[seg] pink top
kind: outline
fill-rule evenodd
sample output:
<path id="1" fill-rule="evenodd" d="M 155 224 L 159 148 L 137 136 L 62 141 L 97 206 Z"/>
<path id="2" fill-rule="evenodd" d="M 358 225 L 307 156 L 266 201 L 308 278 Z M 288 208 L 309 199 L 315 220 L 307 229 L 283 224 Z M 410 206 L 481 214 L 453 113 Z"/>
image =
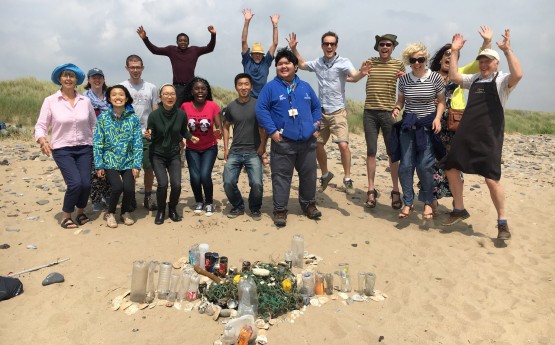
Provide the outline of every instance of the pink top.
<path id="1" fill-rule="evenodd" d="M 35 126 L 35 138 L 37 142 L 40 137 L 46 138 L 48 134 L 48 130 L 51 125 L 52 129 L 51 140 L 51 145 L 53 149 L 75 146 L 86 145 L 92 145 L 93 132 L 96 121 L 96 117 L 95 112 L 89 99 L 77 93 L 73 107 L 64 99 L 60 90 L 55 93 L 45 98 L 40 111 L 39 117 Z"/>
<path id="2" fill-rule="evenodd" d="M 199 142 L 196 144 L 189 140 L 186 141 L 187 148 L 197 150 L 205 150 L 213 146 L 217 145 L 217 141 L 214 137 L 213 129 L 215 118 L 219 116 L 220 108 L 214 101 L 207 100 L 202 109 L 198 110 L 195 108 L 192 102 L 186 102 L 181 105 L 181 109 L 186 112 L 187 118 L 188 128 L 192 135 L 199 138 Z"/>

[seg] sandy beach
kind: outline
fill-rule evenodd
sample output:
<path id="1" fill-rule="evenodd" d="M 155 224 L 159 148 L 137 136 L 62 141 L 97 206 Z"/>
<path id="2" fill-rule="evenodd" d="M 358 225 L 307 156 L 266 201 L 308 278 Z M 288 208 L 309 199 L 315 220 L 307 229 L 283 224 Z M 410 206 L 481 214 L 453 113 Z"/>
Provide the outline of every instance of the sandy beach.
<path id="1" fill-rule="evenodd" d="M 351 142 L 355 196 L 347 196 L 341 189 L 342 170 L 337 148 L 329 144 L 329 168 L 336 176 L 326 191 L 317 195 L 318 206 L 324 215 L 319 222 L 303 217 L 297 199 L 297 179 L 293 181 L 287 226 L 278 230 L 272 223 L 271 177 L 266 172 L 262 220 L 256 222 L 247 214 L 231 220 L 226 217 L 229 207 L 221 181 L 224 161 L 217 160 L 213 175 L 217 212 L 211 217 L 193 215 L 194 202 L 186 168 L 183 172 L 183 187 L 179 209 L 185 219 L 177 224 L 168 220 L 161 226 L 154 225 L 154 214 L 141 207 L 135 212 L 137 224 L 110 229 L 102 219 L 102 213 L 93 213 L 90 204 L 86 211 L 92 221 L 76 230 L 60 228 L 60 222 L 64 183 L 53 159 L 41 159 L 38 145 L 32 142 L 4 140 L 0 142 L 0 244 L 8 244 L 10 248 L 0 250 L 0 274 L 5 275 L 65 258 L 66 262 L 19 276 L 26 292 L 10 300 L 0 302 L 0 343 L 8 344 L 212 344 L 222 335 L 224 324 L 194 310 L 190 312 L 159 306 L 129 315 L 120 310 L 113 312 L 111 300 L 130 288 L 133 260 L 175 261 L 186 254 L 192 243 L 209 243 L 210 249 L 228 257 L 230 266 L 239 266 L 243 260 L 269 262 L 282 260 L 294 234 L 304 234 L 306 251 L 324 258 L 317 267 L 320 272 L 336 272 L 339 263 L 349 263 L 355 289 L 358 271 L 374 272 L 377 277 L 375 288 L 387 294 L 386 300 L 346 303 L 339 298 L 320 307 L 310 306 L 293 322 L 284 314 L 267 332 L 268 344 L 555 344 L 555 303 L 555 213 L 549 210 L 555 202 L 555 137 L 506 135 L 503 157 L 503 178 L 512 240 L 497 242 L 496 213 L 483 178 L 465 175 L 465 205 L 472 217 L 451 227 L 440 226 L 450 210 L 451 198 L 440 199 L 440 217 L 432 222 L 422 222 L 422 203 L 416 203 L 416 212 L 401 222 L 390 205 L 390 179 L 381 141 L 375 187 L 381 192 L 376 209 L 365 209 L 366 187 L 365 145 L 363 136 L 353 135 Z M 42 286 L 41 282 L 51 271 L 64 274 L 65 283 Z M 239 179 L 244 198 L 248 195 L 248 179 L 244 173 Z M 142 176 L 137 187 L 137 199 L 142 205 Z M 27 249 L 32 243 L 37 249 Z"/>

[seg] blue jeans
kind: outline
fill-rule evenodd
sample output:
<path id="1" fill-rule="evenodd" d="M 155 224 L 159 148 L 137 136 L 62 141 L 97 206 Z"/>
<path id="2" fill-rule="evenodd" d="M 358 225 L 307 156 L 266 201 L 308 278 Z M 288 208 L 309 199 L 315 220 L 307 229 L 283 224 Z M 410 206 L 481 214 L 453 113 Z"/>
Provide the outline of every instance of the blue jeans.
<path id="1" fill-rule="evenodd" d="M 169 159 L 155 154 L 151 154 L 151 162 L 158 185 L 157 184 L 156 194 L 158 207 L 158 211 L 165 211 L 166 205 L 168 182 L 171 186 L 169 202 L 169 206 L 171 209 L 175 209 L 178 203 L 181 192 L 181 157 L 178 155 Z M 168 179 L 168 173 L 169 175 L 169 182 Z"/>
<path id="2" fill-rule="evenodd" d="M 237 186 L 238 180 L 242 167 L 245 166 L 247 173 L 249 182 L 250 190 L 248 202 L 250 211 L 259 211 L 261 207 L 263 195 L 262 164 L 261 159 L 255 151 L 247 152 L 229 153 L 227 162 L 224 167 L 223 178 L 224 188 L 227 198 L 234 208 L 244 209 L 244 202 L 240 191 Z"/>
<path id="3" fill-rule="evenodd" d="M 52 155 L 63 177 L 67 187 L 64 198 L 63 205 L 63 212 L 72 213 L 76 208 L 85 208 L 90 194 L 91 184 L 91 168 L 93 153 L 92 146 L 83 145 L 81 146 L 65 147 L 53 150 Z"/>
<path id="4" fill-rule="evenodd" d="M 431 140 L 432 131 L 426 130 L 426 146 L 425 150 L 421 152 L 417 152 L 416 147 L 415 130 L 403 130 L 400 134 L 400 144 L 401 158 L 399 166 L 399 178 L 403 193 L 403 200 L 406 206 L 412 206 L 414 201 L 414 195 L 413 182 L 415 168 L 421 184 L 418 200 L 430 205 L 433 199 L 434 179 L 434 169 L 433 167 L 435 160 L 434 152 Z"/>
<path id="5" fill-rule="evenodd" d="M 190 181 L 194 196 L 197 203 L 201 202 L 209 204 L 213 203 L 213 184 L 211 175 L 217 155 L 217 146 L 215 145 L 207 149 L 201 151 L 186 148 L 185 153 L 190 177 Z M 205 200 L 203 197 L 203 189 L 204 191 Z"/>

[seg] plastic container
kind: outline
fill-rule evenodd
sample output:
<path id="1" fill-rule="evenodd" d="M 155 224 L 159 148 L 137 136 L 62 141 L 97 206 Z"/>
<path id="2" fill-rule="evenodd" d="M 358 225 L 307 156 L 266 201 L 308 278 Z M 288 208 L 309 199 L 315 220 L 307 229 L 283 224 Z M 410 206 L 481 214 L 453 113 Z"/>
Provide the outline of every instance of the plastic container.
<path id="1" fill-rule="evenodd" d="M 198 246 L 199 252 L 199 259 L 198 263 L 200 266 L 200 267 L 204 269 L 205 260 L 205 256 L 209 249 L 209 245 L 205 243 L 203 243 Z"/>
<path id="2" fill-rule="evenodd" d="M 365 276 L 365 283 L 364 294 L 367 296 L 373 296 L 374 294 L 374 288 L 376 280 L 376 276 L 374 273 L 370 272 L 367 272 Z"/>
<path id="3" fill-rule="evenodd" d="M 251 338 L 256 338 L 257 334 L 257 328 L 255 325 L 255 318 L 254 316 L 249 314 L 250 315 L 246 315 L 229 320 L 225 328 L 230 327 L 234 330 L 235 339 L 237 339 L 243 326 L 248 325 L 252 328 L 253 332 L 253 334 Z"/>
<path id="4" fill-rule="evenodd" d="M 131 286 L 130 301 L 138 303 L 144 303 L 146 299 L 146 292 L 148 276 L 149 263 L 140 259 L 139 261 L 134 261 L 133 266 L 132 275 Z"/>
<path id="5" fill-rule="evenodd" d="M 291 269 L 292 267 L 293 258 L 293 254 L 292 251 L 285 251 L 284 260 L 288 268 Z"/>
<path id="6" fill-rule="evenodd" d="M 339 266 L 340 286 L 340 290 L 343 292 L 351 292 L 351 285 L 349 269 L 349 264 L 347 263 L 340 263 Z"/>
<path id="7" fill-rule="evenodd" d="M 189 268 L 182 273 L 182 274 L 177 295 L 177 300 L 181 302 L 182 301 L 187 298 L 188 289 L 189 289 L 190 280 L 193 270 Z"/>
<path id="8" fill-rule="evenodd" d="M 327 295 L 331 295 L 333 294 L 334 284 L 333 274 L 329 273 L 328 272 L 325 276 L 325 292 Z"/>
<path id="9" fill-rule="evenodd" d="M 189 262 L 192 266 L 196 266 L 194 265 L 198 264 L 199 256 L 199 246 L 198 244 L 194 244 L 189 250 Z"/>
<path id="10" fill-rule="evenodd" d="M 256 284 L 251 275 L 246 278 L 241 278 L 238 285 L 238 296 L 239 300 L 238 311 L 238 315 L 241 316 L 249 314 L 254 316 L 256 318 L 258 311 L 258 297 Z"/>
<path id="11" fill-rule="evenodd" d="M 158 266 L 158 262 L 156 261 L 150 261 L 149 265 L 148 282 L 147 294 L 145 302 L 147 303 L 151 303 L 154 301 L 156 294 L 156 290 L 154 280 L 155 282 L 154 277 L 156 270 Z"/>
<path id="12" fill-rule="evenodd" d="M 198 290 L 200 278 L 198 274 L 196 273 L 195 273 L 191 275 L 188 289 L 187 298 L 188 301 L 193 301 L 197 299 L 198 297 Z"/>
<path id="13" fill-rule="evenodd" d="M 172 302 L 176 302 L 177 296 L 178 285 L 180 281 L 181 277 L 181 275 L 177 273 L 172 273 L 171 278 L 170 287 L 168 297 L 168 301 Z"/>
<path id="14" fill-rule="evenodd" d="M 165 300 L 167 299 L 169 292 L 170 284 L 172 269 L 172 264 L 168 262 L 162 262 L 160 265 L 160 269 L 157 292 L 158 290 L 158 299 Z"/>
<path id="15" fill-rule="evenodd" d="M 249 342 L 252 337 L 253 333 L 253 328 L 249 325 L 244 325 L 241 329 L 239 335 L 237 345 L 248 345 Z"/>
<path id="16" fill-rule="evenodd" d="M 232 327 L 228 325 L 224 328 L 223 336 L 221 340 L 222 341 L 222 345 L 235 345 L 237 340 L 233 327 Z"/>
<path id="17" fill-rule="evenodd" d="M 314 287 L 314 291 L 316 295 L 324 295 L 324 277 L 323 273 L 319 272 L 316 272 L 314 276 L 314 282 L 315 280 Z"/>
<path id="18" fill-rule="evenodd" d="M 304 239 L 303 235 L 299 234 L 297 234 L 293 236 L 292 241 L 291 252 L 292 250 L 292 262 L 293 266 L 299 268 L 303 268 L 304 264 Z"/>
<path id="19" fill-rule="evenodd" d="M 314 275 L 310 272 L 303 272 L 302 276 L 302 280 L 303 286 L 306 290 L 307 295 L 310 297 L 314 296 L 315 292 L 315 284 Z"/>

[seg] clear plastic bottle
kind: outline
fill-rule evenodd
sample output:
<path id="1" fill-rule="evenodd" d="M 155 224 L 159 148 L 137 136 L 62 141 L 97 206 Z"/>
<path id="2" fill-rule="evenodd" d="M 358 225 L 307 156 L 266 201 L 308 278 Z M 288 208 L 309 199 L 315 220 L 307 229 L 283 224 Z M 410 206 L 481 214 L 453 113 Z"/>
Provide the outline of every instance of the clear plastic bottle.
<path id="1" fill-rule="evenodd" d="M 292 241 L 292 249 L 291 249 L 293 257 L 292 258 L 293 262 L 293 266 L 299 268 L 303 268 L 304 264 L 304 238 L 302 234 L 297 234 L 293 236 Z"/>
<path id="2" fill-rule="evenodd" d="M 177 296 L 177 300 L 180 302 L 187 298 L 188 289 L 189 289 L 190 280 L 193 270 L 189 268 L 187 268 L 182 274 L 182 276 L 180 282 Z"/>
<path id="3" fill-rule="evenodd" d="M 154 301 L 156 294 L 156 290 L 154 280 L 155 282 L 154 277 L 158 263 L 157 261 L 150 261 L 149 266 L 148 282 L 147 295 L 145 302 L 147 303 L 151 303 Z"/>
<path id="4" fill-rule="evenodd" d="M 191 275 L 190 280 L 187 296 L 187 300 L 189 301 L 193 301 L 197 299 L 198 297 L 198 288 L 200 279 L 199 274 L 195 273 Z"/>
<path id="5" fill-rule="evenodd" d="M 162 262 L 160 265 L 160 269 L 157 292 L 158 290 L 158 299 L 164 300 L 168 298 L 167 297 L 169 292 L 171 276 L 172 270 L 173 268 L 171 263 L 167 262 Z"/>
<path id="6" fill-rule="evenodd" d="M 141 260 L 137 261 L 134 261 L 133 266 L 132 275 L 131 286 L 130 301 L 138 303 L 144 303 L 146 298 L 146 292 L 148 276 L 148 271 L 149 265 L 146 261 Z"/>
<path id="7" fill-rule="evenodd" d="M 331 295 L 333 294 L 334 284 L 333 274 L 331 273 L 327 273 L 325 276 L 325 292 L 327 295 Z"/>
<path id="8" fill-rule="evenodd" d="M 315 292 L 315 286 L 314 275 L 310 272 L 306 271 L 308 272 L 303 272 L 302 276 L 302 280 L 303 286 L 306 290 L 307 295 L 310 297 L 314 296 Z"/>
<path id="9" fill-rule="evenodd" d="M 176 300 L 177 296 L 178 283 L 180 282 L 181 276 L 181 275 L 177 273 L 172 273 L 171 278 L 170 287 L 168 297 L 168 301 L 173 302 L 177 301 Z"/>
<path id="10" fill-rule="evenodd" d="M 236 343 L 235 331 L 234 328 L 228 325 L 227 325 L 224 330 L 223 336 L 221 340 L 222 341 L 222 345 L 235 345 Z"/>
<path id="11" fill-rule="evenodd" d="M 315 280 L 314 290 L 316 295 L 324 295 L 324 274 L 320 272 L 317 272 L 316 271 L 314 280 Z"/>
<path id="12" fill-rule="evenodd" d="M 239 305 L 238 308 L 238 316 L 241 316 L 249 314 L 254 316 L 256 318 L 258 310 L 258 299 L 256 283 L 251 276 L 241 278 L 238 288 Z"/>
<path id="13" fill-rule="evenodd" d="M 205 261 L 205 254 L 208 252 L 209 248 L 209 244 L 203 243 L 199 245 L 199 260 L 198 265 L 199 263 L 200 268 L 204 269 Z"/>
<path id="14" fill-rule="evenodd" d="M 341 263 L 339 264 L 339 268 L 340 284 L 341 282 L 340 288 L 342 292 L 351 292 L 351 283 L 349 269 L 349 264 L 347 263 Z"/>

